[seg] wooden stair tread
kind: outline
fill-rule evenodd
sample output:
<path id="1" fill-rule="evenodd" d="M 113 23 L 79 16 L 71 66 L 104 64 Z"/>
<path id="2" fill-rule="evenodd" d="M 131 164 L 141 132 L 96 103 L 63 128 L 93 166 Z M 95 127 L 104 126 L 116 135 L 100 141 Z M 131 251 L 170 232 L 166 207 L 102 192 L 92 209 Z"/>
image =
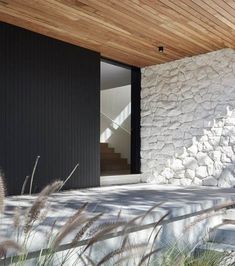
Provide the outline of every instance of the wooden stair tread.
<path id="1" fill-rule="evenodd" d="M 120 153 L 116 153 L 114 148 L 110 148 L 108 145 L 108 143 L 100 143 L 100 147 L 101 157 L 100 161 L 101 175 L 106 175 L 125 174 L 129 174 L 130 172 L 130 167 L 126 158 L 121 158 L 121 154 Z"/>
<path id="2" fill-rule="evenodd" d="M 101 154 L 104 153 L 114 153 L 114 151 L 115 153 L 114 148 L 111 148 L 107 146 L 109 145 L 101 145 L 100 148 Z"/>

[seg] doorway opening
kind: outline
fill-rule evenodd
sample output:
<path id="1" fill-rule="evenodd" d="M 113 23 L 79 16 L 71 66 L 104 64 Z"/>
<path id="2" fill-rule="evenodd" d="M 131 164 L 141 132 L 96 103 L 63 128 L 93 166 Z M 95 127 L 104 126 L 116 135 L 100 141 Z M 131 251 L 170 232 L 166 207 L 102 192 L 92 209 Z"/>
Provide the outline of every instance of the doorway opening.
<path id="1" fill-rule="evenodd" d="M 114 63 L 106 60 L 101 60 L 101 82 L 100 105 L 100 162 L 101 176 L 114 175 L 125 175 L 131 173 L 131 95 L 131 68 Z"/>

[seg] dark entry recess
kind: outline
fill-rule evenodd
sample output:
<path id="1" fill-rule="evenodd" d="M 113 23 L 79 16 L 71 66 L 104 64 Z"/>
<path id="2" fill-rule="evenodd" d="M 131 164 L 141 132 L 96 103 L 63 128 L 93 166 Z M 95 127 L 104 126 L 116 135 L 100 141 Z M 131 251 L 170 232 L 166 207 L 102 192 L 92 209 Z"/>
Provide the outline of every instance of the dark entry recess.
<path id="1" fill-rule="evenodd" d="M 132 66 L 115 61 L 106 58 L 102 58 L 102 61 L 115 65 L 125 68 L 130 69 L 131 71 L 131 174 L 140 174 L 141 172 L 140 148 L 141 144 L 140 132 L 141 108 L 141 99 L 140 95 L 141 91 L 141 69 L 137 67 Z"/>
<path id="2" fill-rule="evenodd" d="M 139 174 L 141 170 L 140 155 L 140 146 L 141 144 L 140 139 L 140 118 L 141 120 L 140 113 L 141 108 L 140 103 L 141 79 L 141 72 L 139 68 L 133 67 L 132 66 L 131 73 L 131 173 L 134 174 Z"/>
<path id="3" fill-rule="evenodd" d="M 100 54 L 31 32 L 5 23 L 0 23 L 0 165 L 5 171 L 8 194 L 19 194 L 26 175 L 31 174 L 35 158 L 40 154 L 40 158 L 34 181 L 33 191 L 36 192 L 53 180 L 60 178 L 65 179 L 76 164 L 79 163 L 79 167 L 72 178 L 66 185 L 65 189 L 72 189 L 84 187 L 99 186 L 100 182 L 100 152 L 99 148 L 100 108 Z"/>
<path id="4" fill-rule="evenodd" d="M 141 69 L 137 67 L 132 66 L 115 61 L 106 58 L 102 58 L 102 61 L 115 65 L 126 68 L 131 70 L 131 174 L 140 174 L 141 172 L 140 148 L 141 144 L 140 132 L 141 108 Z"/>

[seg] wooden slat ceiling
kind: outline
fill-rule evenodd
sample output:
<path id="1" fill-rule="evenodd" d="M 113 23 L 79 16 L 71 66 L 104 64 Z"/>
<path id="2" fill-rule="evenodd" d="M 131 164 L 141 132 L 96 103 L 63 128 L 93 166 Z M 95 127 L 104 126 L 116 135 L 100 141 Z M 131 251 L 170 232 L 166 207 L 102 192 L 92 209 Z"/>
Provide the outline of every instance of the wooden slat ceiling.
<path id="1" fill-rule="evenodd" d="M 139 67 L 162 63 L 227 47 L 235 48 L 235 0 L 0 0 L 0 20 L 58 39 L 99 52 L 104 57 Z M 158 46 L 164 46 L 164 54 L 158 53 Z"/>

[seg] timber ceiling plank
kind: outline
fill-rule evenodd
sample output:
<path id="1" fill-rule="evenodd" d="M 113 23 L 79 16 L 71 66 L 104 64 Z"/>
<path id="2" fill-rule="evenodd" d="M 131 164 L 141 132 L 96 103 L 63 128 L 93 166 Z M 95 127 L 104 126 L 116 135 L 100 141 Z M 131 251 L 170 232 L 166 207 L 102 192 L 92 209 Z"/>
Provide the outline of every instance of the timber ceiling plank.
<path id="1" fill-rule="evenodd" d="M 189 56 L 195 55 L 228 47 L 235 48 L 235 0 L 229 0 L 109 0 L 4 0 L 0 1 L 0 21 L 9 23 L 58 39 L 99 52 L 104 57 L 139 67 L 167 62 Z M 158 46 L 164 46 L 164 53 L 158 53 Z"/>
<path id="2" fill-rule="evenodd" d="M 187 23 L 187 20 L 179 16 L 179 15 L 172 18 L 168 17 L 171 18 L 170 21 L 166 19 L 166 16 L 160 12 L 158 5 L 157 7 L 158 11 L 158 15 L 151 18 L 156 20 L 156 26 L 164 27 L 167 31 L 167 29 L 175 34 L 180 36 L 181 38 L 186 39 L 190 42 L 190 41 L 194 43 L 196 42 L 196 45 L 200 44 L 204 41 L 208 48 L 210 46 L 209 51 L 213 45 L 215 49 L 217 48 L 218 50 L 218 45 L 216 48 L 216 44 L 212 43 L 208 37 L 204 37 L 201 32 L 198 31 L 197 28 L 191 29 L 187 26 L 184 25 Z M 146 16 L 150 16 L 151 13 L 147 12 L 143 12 L 146 10 L 141 6 L 136 5 L 137 6 L 132 10 L 138 10 L 140 14 L 142 13 Z M 129 8 L 132 6 L 130 5 L 135 6 L 135 4 L 130 1 L 126 1 L 128 2 Z"/>
<path id="3" fill-rule="evenodd" d="M 126 29 L 123 28 L 123 25 L 121 29 L 125 31 L 124 34 L 119 34 L 118 36 L 116 35 L 118 38 L 124 38 L 128 41 L 132 41 L 132 43 L 136 43 L 137 42 L 145 49 L 149 49 L 149 52 L 153 54 L 154 57 L 156 57 L 156 45 L 154 45 L 154 43 L 148 41 L 148 38 L 142 38 L 144 37 L 138 35 L 138 31 L 133 32 L 135 26 L 133 23 L 132 27 L 131 32 L 125 25 Z M 118 26 L 120 25 L 120 19 L 114 20 L 111 13 L 111 17 L 107 17 L 98 10 L 94 8 L 92 8 L 93 13 L 89 15 L 90 9 L 86 9 L 82 11 L 87 14 L 89 18 L 95 18 L 96 21 L 103 21 L 111 21 Z M 182 53 L 182 49 L 181 51 L 177 51 L 174 47 L 168 46 L 168 54 L 174 56 L 179 57 Z M 78 10 L 79 6 L 75 5 L 74 5 L 73 1 L 69 1 L 69 4 L 67 1 L 65 5 L 69 5 L 75 9 Z M 58 0 L 62 3 L 66 2 L 63 0 Z M 86 7 L 85 3 L 82 7 Z M 126 33 L 128 34 L 126 36 L 125 32 Z"/>
<path id="4" fill-rule="evenodd" d="M 217 35 L 221 40 L 222 41 L 226 37 L 227 41 L 232 43 L 231 39 L 231 35 L 228 31 L 228 29 L 231 30 L 231 28 L 229 28 L 224 31 L 222 30 L 223 33 L 227 35 L 223 36 L 219 36 L 219 29 L 223 27 L 221 26 L 226 26 L 222 23 L 221 22 L 219 27 L 216 27 L 216 23 L 215 18 L 211 22 L 210 18 L 206 18 L 209 14 L 206 11 L 196 4 L 195 5 L 194 1 L 183 0 L 179 3 L 177 5 L 171 0 L 169 1 L 164 2 L 166 3 L 171 7 L 175 9 L 178 12 L 183 14 L 189 18 L 190 18 L 190 22 L 193 22 L 197 24 L 195 25 L 200 25 L 207 31 L 211 31 L 213 34 L 214 39 L 217 39 Z M 199 4 L 200 0 L 196 0 L 195 2 Z"/>
<path id="5" fill-rule="evenodd" d="M 94 5 L 103 12 L 111 19 L 115 18 L 122 21 L 130 30 L 135 36 L 139 33 L 142 38 L 146 39 L 151 38 L 151 41 L 155 39 L 156 46 L 162 44 L 169 43 L 173 43 L 176 50 L 177 48 L 176 46 L 181 44 L 182 40 L 181 38 L 178 38 L 178 36 L 167 31 L 163 29 L 159 29 L 159 24 L 153 24 L 153 21 L 146 21 L 146 16 L 140 17 L 140 14 L 137 19 L 135 15 L 134 17 L 130 15 L 130 11 L 123 10 L 119 8 L 114 9 L 114 5 L 107 5 L 107 3 L 100 1 L 89 1 L 84 1 Z M 196 50 L 193 50 L 191 44 L 188 46 L 187 42 L 179 49 L 182 51 L 186 50 L 190 53 Z M 112 12 L 112 10 L 115 10 L 115 15 Z M 198 49 L 195 46 L 194 49 Z M 202 52 L 202 50 L 199 51 Z M 80 0 L 83 1 L 85 0 Z"/>
<path id="6" fill-rule="evenodd" d="M 231 38 L 231 36 L 228 31 L 224 36 L 222 31 L 220 34 L 219 27 L 215 28 L 216 26 L 215 21 L 210 21 L 207 17 L 207 13 L 204 9 L 200 9 L 201 13 L 198 11 L 199 7 L 192 1 L 185 0 L 181 0 L 180 4 L 176 5 L 175 4 L 173 0 L 170 0 L 168 3 L 174 10 L 180 14 L 184 15 L 188 20 L 188 25 L 193 25 L 194 28 L 200 29 L 200 31 L 208 36 L 210 36 L 212 40 L 216 40 L 220 44 L 224 43 L 222 38 L 226 38 L 227 41 L 232 43 Z"/>

